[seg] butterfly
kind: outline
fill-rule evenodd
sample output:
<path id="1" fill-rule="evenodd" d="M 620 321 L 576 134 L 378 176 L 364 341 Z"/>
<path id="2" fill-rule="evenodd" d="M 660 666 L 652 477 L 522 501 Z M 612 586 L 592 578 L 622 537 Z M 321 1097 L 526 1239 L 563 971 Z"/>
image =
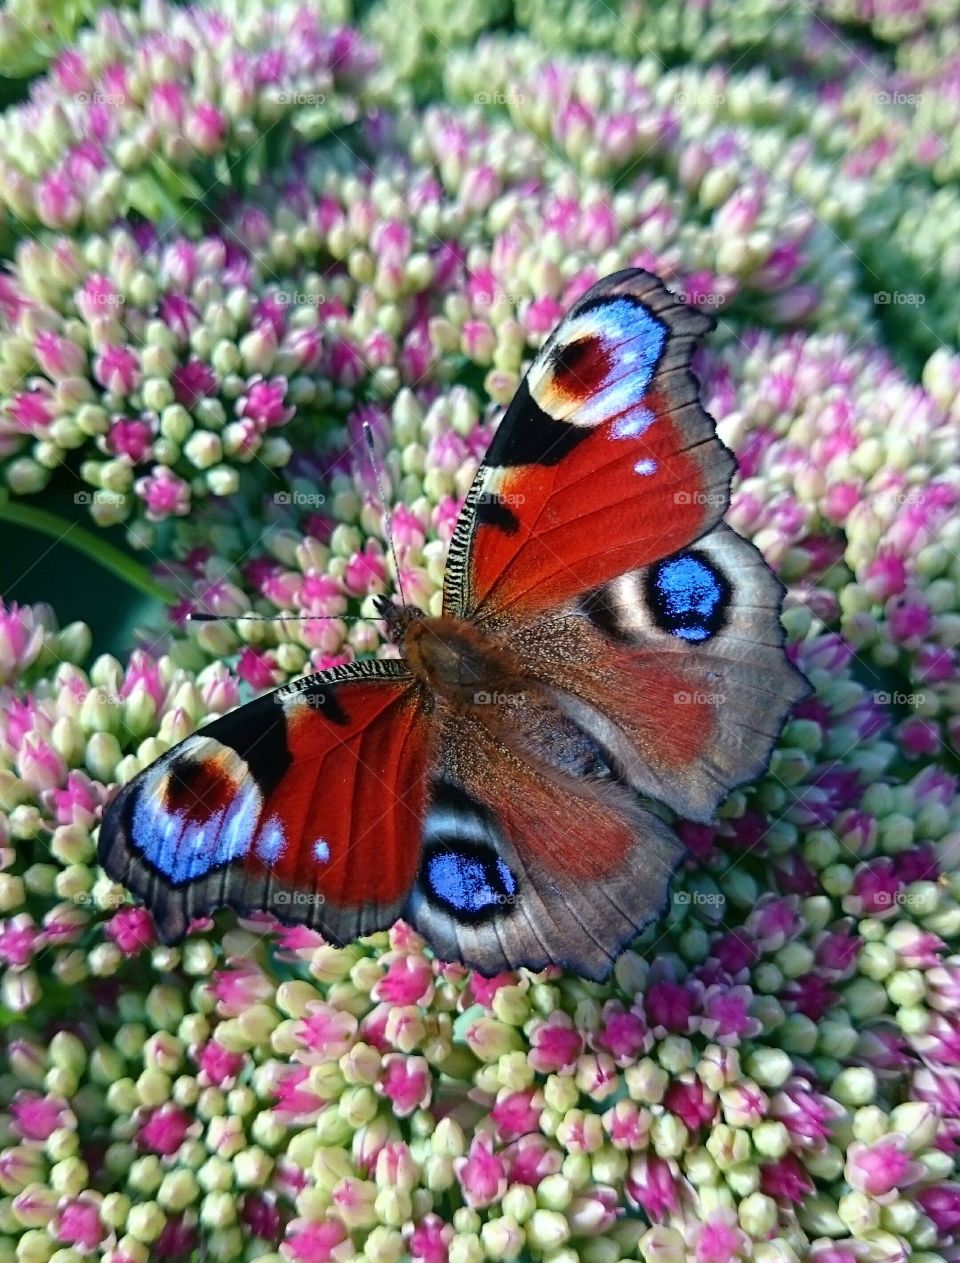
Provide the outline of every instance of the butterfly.
<path id="1" fill-rule="evenodd" d="M 663 809 L 709 823 L 729 790 L 761 774 L 792 705 L 809 691 L 805 679 L 785 656 L 779 616 L 783 590 L 755 547 L 722 523 L 735 463 L 700 402 L 690 363 L 695 340 L 715 324 L 644 270 L 631 269 L 606 277 L 584 294 L 543 345 L 500 422 L 457 521 L 446 566 L 441 617 L 381 596 L 376 606 L 399 657 L 357 661 L 294 681 L 211 722 L 165 754 L 117 793 L 100 828 L 99 857 L 105 870 L 148 904 L 163 942 L 177 942 L 193 920 L 226 905 L 242 915 L 263 910 L 343 944 L 404 919 L 419 931 L 440 959 L 460 961 L 484 974 L 561 964 L 590 979 L 604 979 L 621 950 L 664 908 L 672 876 L 686 854 Z"/>

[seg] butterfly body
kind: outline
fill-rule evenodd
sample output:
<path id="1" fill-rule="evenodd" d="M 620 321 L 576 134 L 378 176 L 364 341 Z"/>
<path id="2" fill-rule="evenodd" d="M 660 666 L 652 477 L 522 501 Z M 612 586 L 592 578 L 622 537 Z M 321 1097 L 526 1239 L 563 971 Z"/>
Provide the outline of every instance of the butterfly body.
<path id="1" fill-rule="evenodd" d="M 433 693 L 455 708 L 471 708 L 483 704 L 485 695 L 514 693 L 520 681 L 519 668 L 506 646 L 499 644 L 481 629 L 462 619 L 446 617 L 432 618 L 423 617 L 410 620 L 406 626 L 401 644 L 402 655 L 414 677 Z"/>
<path id="2" fill-rule="evenodd" d="M 208 724 L 123 787 L 107 812 L 98 846 L 104 868 L 149 903 L 164 941 L 181 938 L 192 919 L 224 905 L 317 927 L 330 941 L 345 942 L 405 917 L 440 955 L 490 973 L 562 962 L 588 977 L 603 978 L 620 950 L 661 908 L 683 851 L 663 809 L 708 822 L 729 790 L 761 772 L 789 708 L 808 688 L 784 655 L 779 617 L 782 589 L 753 547 L 721 523 L 734 464 L 701 406 L 689 365 L 694 339 L 711 326 L 708 318 L 686 307 L 648 273 L 631 269 L 600 282 L 579 301 L 541 350 L 499 427 L 467 498 L 450 547 L 440 617 L 382 597 L 377 610 L 400 657 L 355 662 L 292 683 Z"/>

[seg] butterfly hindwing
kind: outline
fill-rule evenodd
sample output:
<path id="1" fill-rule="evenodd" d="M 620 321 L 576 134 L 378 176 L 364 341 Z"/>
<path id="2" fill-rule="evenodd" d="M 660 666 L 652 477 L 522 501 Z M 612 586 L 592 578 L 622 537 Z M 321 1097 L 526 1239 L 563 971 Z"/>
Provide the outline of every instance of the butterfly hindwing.
<path id="1" fill-rule="evenodd" d="M 592 737 L 633 788 L 666 804 L 692 820 L 709 821 L 730 789 L 761 774 L 791 706 L 810 691 L 804 677 L 786 658 L 779 615 L 784 590 L 753 545 L 722 524 L 687 549 L 622 575 L 580 596 L 565 612 L 520 630 L 514 640 L 514 651 L 531 677 L 550 684 L 560 708 Z"/>
<path id="2" fill-rule="evenodd" d="M 545 727 L 552 731 L 548 749 L 524 749 L 516 725 L 505 722 L 506 744 L 477 720 L 460 716 L 453 727 L 441 731 L 424 820 L 420 871 L 404 916 L 416 925 L 443 959 L 457 959 L 487 975 L 522 966 L 538 969 L 558 962 L 591 979 L 605 978 L 621 949 L 663 908 L 670 879 L 684 852 L 674 834 L 656 814 L 640 805 L 632 791 L 612 778 L 592 743 L 559 716 L 538 714 L 534 697 L 519 702 L 525 724 L 542 733 Z"/>
<path id="3" fill-rule="evenodd" d="M 587 292 L 544 345 L 503 418 L 472 487 L 452 540 L 445 581 L 444 608 L 450 614 L 482 620 L 500 614 L 521 621 L 564 606 L 574 595 L 680 549 L 710 529 L 725 511 L 734 462 L 702 407 L 689 365 L 694 340 L 712 327 L 712 318 L 686 306 L 649 273 L 634 268 L 604 279 Z"/>
<path id="4" fill-rule="evenodd" d="M 227 905 L 239 913 L 266 910 L 285 922 L 308 923 L 333 941 L 345 942 L 393 923 L 405 902 L 417 871 L 417 847 L 425 798 L 428 736 L 417 689 L 405 665 L 395 659 L 353 663 L 285 686 L 217 719 L 168 752 L 120 791 L 101 826 L 99 849 L 102 867 L 150 905 L 163 941 L 174 941 L 183 936 L 190 920 Z"/>

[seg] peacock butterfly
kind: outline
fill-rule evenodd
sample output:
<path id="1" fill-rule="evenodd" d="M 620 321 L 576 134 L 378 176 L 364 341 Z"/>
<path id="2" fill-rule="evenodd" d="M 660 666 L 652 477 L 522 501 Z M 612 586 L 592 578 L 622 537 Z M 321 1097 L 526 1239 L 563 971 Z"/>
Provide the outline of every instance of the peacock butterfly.
<path id="1" fill-rule="evenodd" d="M 651 799 L 694 821 L 710 821 L 728 791 L 762 772 L 791 706 L 808 691 L 803 677 L 786 659 L 779 616 L 783 590 L 755 547 L 722 523 L 735 463 L 701 405 L 690 362 L 695 340 L 714 324 L 640 269 L 602 279 L 575 304 L 539 353 L 502 419 L 462 509 L 449 550 L 440 618 L 383 597 L 377 608 L 401 657 L 356 662 L 297 680 L 216 720 L 172 749 L 120 790 L 107 811 L 98 842 L 102 866 L 150 906 L 164 942 L 181 939 L 191 920 L 224 905 L 244 914 L 263 909 L 342 944 L 405 917 L 443 959 L 462 961 L 483 973 L 560 963 L 594 980 L 604 978 L 619 952 L 661 908 L 684 848 Z"/>

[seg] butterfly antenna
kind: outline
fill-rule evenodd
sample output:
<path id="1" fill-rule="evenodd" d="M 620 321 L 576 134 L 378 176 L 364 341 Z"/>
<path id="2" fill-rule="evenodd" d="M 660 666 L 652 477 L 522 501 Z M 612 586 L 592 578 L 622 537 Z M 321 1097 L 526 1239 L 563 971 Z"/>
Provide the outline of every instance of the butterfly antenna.
<path id="1" fill-rule="evenodd" d="M 197 622 L 214 622 L 259 621 L 267 623 L 304 621 L 331 620 L 335 619 L 343 622 L 362 621 L 357 617 L 347 614 L 331 615 L 310 614 L 294 615 L 270 615 L 252 614 L 232 615 L 197 612 L 187 612 L 186 621 Z"/>
<path id="2" fill-rule="evenodd" d="M 403 589 L 402 580 L 392 529 L 392 520 L 385 492 L 380 463 L 377 456 L 373 432 L 369 423 L 364 420 L 362 428 L 370 462 L 374 472 L 387 540 L 395 571 L 397 584 L 402 604 L 407 604 Z"/>

